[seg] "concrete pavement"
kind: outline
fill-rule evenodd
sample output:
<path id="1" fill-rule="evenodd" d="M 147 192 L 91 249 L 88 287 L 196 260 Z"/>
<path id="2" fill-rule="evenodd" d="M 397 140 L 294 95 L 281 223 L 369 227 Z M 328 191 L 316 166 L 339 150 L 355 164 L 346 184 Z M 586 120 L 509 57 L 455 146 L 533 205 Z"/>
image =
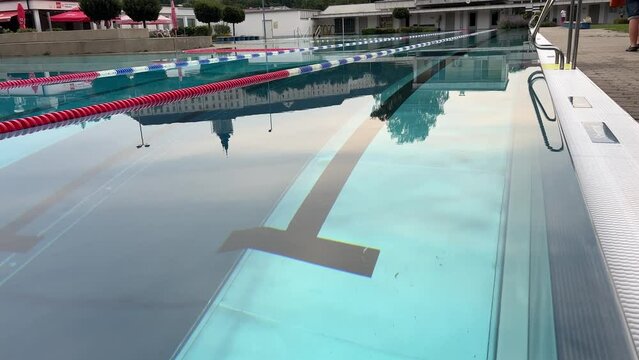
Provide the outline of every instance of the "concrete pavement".
<path id="1" fill-rule="evenodd" d="M 639 82 L 639 52 L 632 53 L 624 51 L 628 46 L 629 42 L 627 33 L 598 29 L 580 30 L 579 48 L 577 62 L 577 67 L 580 69 L 616 102 L 636 120 L 639 120 L 639 97 L 635 88 Z M 543 28 L 541 32 L 547 39 L 565 51 L 567 46 L 568 30 L 560 27 L 554 28 Z"/>

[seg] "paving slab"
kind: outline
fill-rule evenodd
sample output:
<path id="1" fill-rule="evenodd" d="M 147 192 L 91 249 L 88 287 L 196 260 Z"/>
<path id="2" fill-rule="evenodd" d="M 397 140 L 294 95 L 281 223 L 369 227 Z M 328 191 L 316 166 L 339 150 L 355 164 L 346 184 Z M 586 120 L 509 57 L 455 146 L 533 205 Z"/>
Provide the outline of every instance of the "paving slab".
<path id="1" fill-rule="evenodd" d="M 639 94 L 637 94 L 637 86 L 639 82 L 639 52 L 626 52 L 629 42 L 627 33 L 598 29 L 581 29 L 580 35 L 577 65 L 585 74 L 636 120 L 639 120 Z M 544 28 L 540 31 L 550 42 L 559 47 L 565 52 L 567 46 L 568 30 L 560 27 Z"/>

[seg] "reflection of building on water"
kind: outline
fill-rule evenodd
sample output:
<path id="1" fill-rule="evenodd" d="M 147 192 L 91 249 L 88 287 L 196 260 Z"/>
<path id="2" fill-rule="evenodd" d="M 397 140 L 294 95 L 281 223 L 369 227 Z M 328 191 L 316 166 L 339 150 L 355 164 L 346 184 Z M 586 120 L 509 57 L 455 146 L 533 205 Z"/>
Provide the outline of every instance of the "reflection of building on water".
<path id="1" fill-rule="evenodd" d="M 471 56 L 461 57 L 454 60 L 446 66 L 442 66 L 437 73 L 426 81 L 417 76 L 414 85 L 425 89 L 454 90 L 486 90 L 501 91 L 505 90 L 508 82 L 508 62 L 505 55 L 482 55 L 478 56 Z M 418 58 L 416 66 L 421 67 L 428 66 L 433 60 L 423 60 L 421 65 Z"/>
<path id="2" fill-rule="evenodd" d="M 253 92 L 245 88 L 235 89 L 207 95 L 157 107 L 143 109 L 133 112 L 132 115 L 147 116 L 181 113 L 187 113 L 203 111 L 230 110 L 269 104 L 269 98 L 271 103 L 280 103 L 289 109 L 292 105 L 292 101 L 342 95 L 348 95 L 357 90 L 369 89 L 383 85 L 376 82 L 372 74 L 368 73 L 357 79 L 350 78 L 345 82 L 332 82 L 312 83 L 300 88 L 286 88 L 279 90 L 270 90 L 268 94 L 255 91 Z"/>
<path id="3" fill-rule="evenodd" d="M 219 138 L 223 149 L 228 156 L 229 142 L 230 138 L 233 133 L 233 121 L 230 119 L 225 119 L 223 120 L 218 120 L 212 121 L 212 130 Z"/>
<path id="4" fill-rule="evenodd" d="M 390 86 L 393 90 L 392 95 L 381 93 L 376 106 L 371 115 L 387 122 L 387 129 L 393 139 L 399 144 L 423 141 L 428 137 L 430 131 L 436 124 L 438 117 L 444 113 L 444 104 L 449 98 L 449 91 L 505 91 L 508 81 L 508 61 L 506 55 L 474 55 L 455 58 L 424 58 L 416 57 L 413 64 L 414 72 L 412 77 L 407 77 Z"/>

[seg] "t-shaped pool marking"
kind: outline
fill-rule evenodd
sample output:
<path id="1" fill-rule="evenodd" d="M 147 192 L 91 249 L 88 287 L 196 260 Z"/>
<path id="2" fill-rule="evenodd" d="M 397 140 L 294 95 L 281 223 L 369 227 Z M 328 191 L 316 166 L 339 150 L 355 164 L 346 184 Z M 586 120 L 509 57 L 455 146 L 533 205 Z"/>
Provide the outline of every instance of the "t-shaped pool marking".
<path id="1" fill-rule="evenodd" d="M 372 276 L 381 250 L 318 237 L 319 233 L 338 197 L 359 160 L 373 140 L 379 130 L 385 123 L 376 119 L 371 119 L 362 123 L 339 150 L 324 170 L 294 215 L 285 231 L 268 227 L 260 227 L 232 232 L 218 251 L 225 252 L 249 248 L 287 257 L 334 269 L 368 277 Z M 460 51 L 419 72 L 428 80 L 442 69 L 460 56 Z"/>
<path id="2" fill-rule="evenodd" d="M 224 252 L 249 248 L 263 251 L 363 276 L 372 277 L 380 250 L 318 237 L 319 232 L 344 185 L 360 158 L 384 123 L 376 119 L 370 119 L 362 124 L 341 148 L 330 162 L 309 193 L 289 224 L 288 228 L 284 231 L 266 227 L 260 227 L 232 232 L 218 251 Z"/>
<path id="3" fill-rule="evenodd" d="M 2 122 L 0 122 L 0 134 L 21 130 L 74 119 L 119 113 L 127 111 L 176 102 L 181 100 L 232 89 L 250 86 L 309 73 L 321 71 L 352 63 L 358 62 L 418 49 L 429 46 L 489 33 L 497 31 L 493 29 L 474 33 L 429 41 L 427 42 L 398 48 L 367 53 L 350 57 L 289 69 L 254 75 L 186 88 L 152 94 L 72 109 L 59 111 Z"/>
<path id="4" fill-rule="evenodd" d="M 89 169 L 78 177 L 69 182 L 13 220 L 9 223 L 0 228 L 0 251 L 15 252 L 26 252 L 33 248 L 43 237 L 36 235 L 20 235 L 18 232 L 51 209 L 62 200 L 93 179 L 104 170 L 112 167 L 119 162 L 135 154 L 135 152 L 128 148 L 111 156 L 104 161 Z"/>
<path id="5" fill-rule="evenodd" d="M 447 32 L 441 32 L 415 35 L 356 41 L 348 43 L 319 46 L 276 51 L 264 51 L 255 53 L 205 59 L 197 60 L 185 60 L 173 62 L 151 64 L 146 66 L 128 67 L 106 70 L 72 73 L 47 77 L 11 80 L 0 82 L 0 89 L 6 89 L 67 82 L 72 81 L 83 80 L 88 81 L 100 78 L 110 77 L 156 71 L 164 71 L 179 68 L 229 62 L 269 56 L 274 56 L 295 53 L 301 53 L 319 50 L 323 50 L 378 43 L 400 40 L 427 37 L 457 33 L 462 31 L 451 31 Z"/>

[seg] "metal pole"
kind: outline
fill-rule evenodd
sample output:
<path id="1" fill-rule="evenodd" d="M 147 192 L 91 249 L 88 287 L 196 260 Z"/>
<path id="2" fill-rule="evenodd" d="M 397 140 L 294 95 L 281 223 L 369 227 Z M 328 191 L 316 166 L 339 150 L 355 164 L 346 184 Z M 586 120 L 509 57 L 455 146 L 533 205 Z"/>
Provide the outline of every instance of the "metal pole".
<path id="1" fill-rule="evenodd" d="M 567 45 L 566 58 L 568 62 L 571 62 L 571 54 L 573 39 L 573 23 L 575 15 L 575 0 L 571 0 L 571 1 L 568 14 L 568 22 L 569 26 L 568 35 L 568 41 Z"/>
<path id="2" fill-rule="evenodd" d="M 345 44 L 345 29 L 344 24 L 345 26 L 344 17 L 342 17 L 342 18 L 342 44 Z M 345 49 L 343 45 L 342 47 L 342 51 L 346 50 Z"/>
<path id="3" fill-rule="evenodd" d="M 574 46 L 573 50 L 572 59 L 571 63 L 572 69 L 576 69 L 577 65 L 577 57 L 579 42 L 580 27 L 581 23 L 582 9 L 582 0 L 578 0 L 577 8 L 577 12 L 575 24 Z"/>
<path id="4" fill-rule="evenodd" d="M 141 139 L 141 144 L 137 146 L 135 146 L 139 149 L 143 147 L 147 148 L 150 147 L 150 144 L 145 143 L 144 137 L 143 136 L 143 132 L 141 122 L 139 122 L 139 127 Z"/>
<path id="5" fill-rule="evenodd" d="M 267 44 L 266 31 L 265 9 L 265 0 L 262 0 L 262 9 L 263 27 L 264 44 L 264 48 L 266 49 L 268 48 Z"/>
<path id="6" fill-rule="evenodd" d="M 51 20 L 51 16 L 49 11 L 47 11 L 47 19 L 48 23 L 49 31 L 53 31 L 52 23 Z"/>

